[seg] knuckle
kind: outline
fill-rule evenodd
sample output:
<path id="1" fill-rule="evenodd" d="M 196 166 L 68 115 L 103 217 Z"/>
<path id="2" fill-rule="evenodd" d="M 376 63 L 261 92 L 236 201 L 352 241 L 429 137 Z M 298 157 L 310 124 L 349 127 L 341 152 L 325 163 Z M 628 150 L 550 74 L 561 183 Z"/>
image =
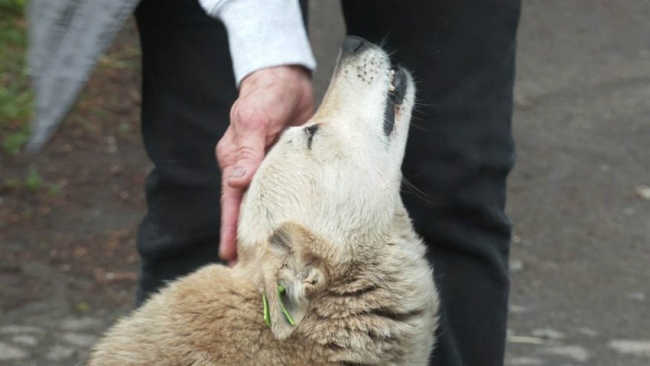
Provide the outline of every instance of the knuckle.
<path id="1" fill-rule="evenodd" d="M 236 154 L 236 159 L 237 161 L 241 161 L 241 160 L 254 162 L 261 161 L 260 153 L 256 150 L 248 146 L 241 146 L 237 149 Z"/>
<path id="2" fill-rule="evenodd" d="M 255 130 L 265 130 L 269 124 L 265 120 L 260 118 L 257 116 L 249 116 L 251 117 L 241 119 L 239 122 L 239 126 L 244 130 L 248 131 Z"/>
<path id="3" fill-rule="evenodd" d="M 232 149 L 232 144 L 228 141 L 222 138 L 217 144 L 215 148 L 215 153 L 218 161 L 221 168 L 223 168 L 223 165 L 231 153 Z"/>
<path id="4" fill-rule="evenodd" d="M 230 117 L 231 123 L 239 129 L 246 130 L 258 130 L 267 128 L 270 121 L 265 113 L 259 113 L 260 109 L 252 106 L 242 106 L 241 103 L 236 102 L 232 109 L 231 108 Z"/>
<path id="5" fill-rule="evenodd" d="M 225 155 L 227 152 L 229 143 L 223 138 L 218 141 L 218 142 L 215 149 L 217 155 L 220 156 L 225 156 Z"/>
<path id="6" fill-rule="evenodd" d="M 241 102 L 238 98 L 233 105 L 230 110 L 230 115 L 229 115 L 231 123 L 234 123 L 238 121 L 241 117 L 242 111 Z"/>

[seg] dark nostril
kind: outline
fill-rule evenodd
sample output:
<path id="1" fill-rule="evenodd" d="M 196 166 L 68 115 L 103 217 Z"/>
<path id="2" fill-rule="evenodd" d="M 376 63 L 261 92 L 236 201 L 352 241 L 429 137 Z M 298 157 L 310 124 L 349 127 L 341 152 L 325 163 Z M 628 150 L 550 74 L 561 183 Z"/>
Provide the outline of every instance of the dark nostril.
<path id="1" fill-rule="evenodd" d="M 362 38 L 355 36 L 347 36 L 344 40 L 342 46 L 342 50 L 345 52 L 349 53 L 353 53 L 360 49 L 366 41 Z"/>

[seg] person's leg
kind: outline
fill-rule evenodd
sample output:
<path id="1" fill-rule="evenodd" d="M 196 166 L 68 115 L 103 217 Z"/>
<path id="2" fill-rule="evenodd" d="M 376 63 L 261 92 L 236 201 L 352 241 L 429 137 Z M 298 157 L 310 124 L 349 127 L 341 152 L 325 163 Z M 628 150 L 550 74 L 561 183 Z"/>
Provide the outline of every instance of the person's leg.
<path id="1" fill-rule="evenodd" d="M 141 263 L 136 302 L 140 303 L 167 281 L 188 273 L 205 264 L 218 261 L 219 201 L 220 173 L 215 160 L 215 145 L 229 124 L 229 110 L 237 96 L 225 29 L 221 23 L 209 17 L 195 0 L 143 0 L 135 12 L 142 46 L 142 133 L 147 152 L 155 166 L 146 183 L 148 212 L 139 229 L 137 240 L 137 247 L 141 257 Z"/>
<path id="2" fill-rule="evenodd" d="M 435 279 L 441 295 L 441 320 L 437 335 L 437 347 L 432 356 L 432 364 L 445 366 L 466 365 L 494 366 L 503 364 L 505 341 L 509 284 L 507 264 L 511 225 L 504 212 L 506 178 L 513 165 L 515 152 L 511 132 L 512 92 L 514 75 L 515 38 L 519 15 L 519 0 L 398 1 L 380 0 L 343 0 L 343 7 L 348 34 L 360 36 L 376 43 L 384 43 L 396 60 L 415 74 L 420 105 L 416 107 L 403 168 L 404 177 L 422 193 L 415 193 L 406 186 L 403 199 L 414 221 L 415 227 L 428 245 L 430 259 L 434 266 Z"/>

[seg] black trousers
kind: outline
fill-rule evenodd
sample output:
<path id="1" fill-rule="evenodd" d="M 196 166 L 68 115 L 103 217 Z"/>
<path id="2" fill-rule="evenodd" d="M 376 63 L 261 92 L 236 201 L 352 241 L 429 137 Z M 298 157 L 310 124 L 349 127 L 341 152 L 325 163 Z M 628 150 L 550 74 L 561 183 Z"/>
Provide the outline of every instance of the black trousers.
<path id="1" fill-rule="evenodd" d="M 519 15 L 519 0 L 424 0 L 420 1 L 344 0 L 342 4 L 348 32 L 384 45 L 395 53 L 394 58 L 413 72 L 418 82 L 418 100 L 403 166 L 404 177 L 416 188 L 405 187 L 403 197 L 417 230 L 427 244 L 442 302 L 437 348 L 432 356 L 432 365 L 503 365 L 509 283 L 507 264 L 511 225 L 504 212 L 506 178 L 513 165 L 515 152 L 511 131 L 512 94 L 514 74 L 515 38 Z M 142 129 L 146 150 L 155 166 L 146 183 L 148 212 L 138 232 L 137 247 L 142 259 L 137 298 L 139 303 L 167 281 L 188 273 L 205 264 L 217 261 L 220 177 L 214 154 L 215 145 L 228 126 L 230 107 L 237 97 L 225 30 L 221 24 L 206 15 L 195 0 L 143 0 L 136 12 L 143 53 L 143 86 Z"/>

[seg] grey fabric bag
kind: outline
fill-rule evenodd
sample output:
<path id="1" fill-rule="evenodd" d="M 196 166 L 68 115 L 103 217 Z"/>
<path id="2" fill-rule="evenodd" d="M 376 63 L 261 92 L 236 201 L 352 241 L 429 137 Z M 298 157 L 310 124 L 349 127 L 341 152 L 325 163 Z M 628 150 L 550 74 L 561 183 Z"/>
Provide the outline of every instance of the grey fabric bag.
<path id="1" fill-rule="evenodd" d="M 133 11 L 139 0 L 30 0 L 28 15 L 30 38 L 28 61 L 29 71 L 32 77 L 35 96 L 35 108 L 33 116 L 31 136 L 26 150 L 33 152 L 37 151 L 45 144 L 76 100 L 80 91 L 94 68 L 98 59 L 111 43 L 115 35 Z"/>

